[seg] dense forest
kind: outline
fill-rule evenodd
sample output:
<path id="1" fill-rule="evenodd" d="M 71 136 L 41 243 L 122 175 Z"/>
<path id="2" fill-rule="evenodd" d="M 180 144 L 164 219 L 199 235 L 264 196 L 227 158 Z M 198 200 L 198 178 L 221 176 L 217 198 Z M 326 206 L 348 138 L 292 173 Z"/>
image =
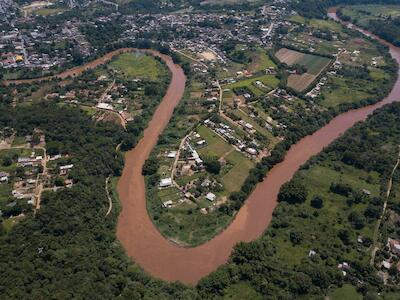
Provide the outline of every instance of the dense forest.
<path id="1" fill-rule="evenodd" d="M 184 287 L 161 283 L 147 276 L 126 257 L 122 249 L 116 241 L 115 232 L 116 221 L 119 211 L 115 210 L 106 219 L 105 215 L 108 205 L 104 184 L 106 176 L 113 175 L 118 176 L 122 168 L 124 158 L 115 149 L 123 137 L 123 132 L 117 126 L 110 123 L 95 123 L 82 111 L 76 108 L 60 107 L 56 105 L 42 104 L 18 109 L 0 107 L 0 127 L 13 127 L 21 135 L 29 133 L 36 128 L 40 128 L 46 136 L 47 145 L 54 149 L 53 153 L 59 152 L 71 156 L 74 163 L 74 169 L 70 175 L 76 183 L 71 189 L 55 193 L 43 194 L 42 207 L 35 216 L 29 215 L 8 233 L 0 231 L 0 267 L 2 274 L 0 281 L 0 298 L 5 299 L 47 298 L 64 299 L 80 299 L 87 298 L 108 299 L 119 296 L 128 299 L 138 299 L 145 294 L 153 299 L 167 297 L 178 298 L 173 296 L 175 292 L 183 292 Z"/>
<path id="2" fill-rule="evenodd" d="M 305 185 L 296 181 L 297 175 L 291 184 L 284 186 L 279 198 L 282 202 L 278 205 L 271 225 L 259 240 L 246 244 L 239 244 L 235 249 L 229 263 L 202 280 L 196 288 L 190 288 L 177 284 L 169 284 L 150 278 L 127 258 L 115 237 L 115 228 L 118 211 L 105 218 L 107 200 L 104 191 L 104 180 L 109 174 L 118 175 L 122 165 L 122 157 L 114 151 L 121 138 L 121 130 L 110 124 L 94 123 L 81 110 L 45 104 L 16 109 L 1 108 L 0 126 L 11 126 L 23 134 L 40 127 L 45 133 L 48 143 L 54 144 L 60 153 L 68 153 L 75 159 L 76 168 L 72 176 L 77 183 L 71 190 L 45 194 L 42 209 L 34 216 L 28 217 L 8 233 L 2 232 L 0 239 L 0 266 L 3 274 L 0 278 L 0 298 L 44 298 L 53 297 L 59 299 L 105 298 L 142 299 L 198 299 L 216 298 L 230 293 L 239 285 L 258 296 L 288 299 L 302 295 L 324 295 L 329 290 L 346 282 L 363 282 L 356 287 L 360 293 L 372 296 L 383 288 L 376 276 L 374 269 L 357 258 L 349 262 L 354 268 L 347 280 L 342 276 L 336 266 L 346 255 L 346 250 L 354 246 L 358 223 L 349 217 L 333 230 L 318 224 L 326 220 L 324 209 L 327 199 L 309 199 L 311 190 Z M 400 104 L 392 104 L 375 113 L 366 123 L 359 124 L 304 167 L 308 170 L 319 163 L 329 166 L 344 165 L 366 171 L 379 173 L 383 187 L 394 164 L 394 146 L 400 138 Z M 286 249 L 286 256 L 310 244 L 310 238 L 304 228 L 305 224 L 315 224 L 312 242 L 318 254 L 313 258 L 306 257 L 293 267 L 283 259 L 281 249 Z M 366 205 L 381 206 L 380 200 L 362 198 Z M 343 187 L 331 186 L 331 193 L 343 193 Z M 356 197 L 357 192 L 354 188 L 347 191 L 347 198 Z M 389 204 L 400 212 L 398 200 Z M 357 206 L 348 201 L 349 211 Z M 367 213 L 367 221 L 377 217 Z M 345 227 L 347 231 L 341 231 L 341 226 Z M 292 193 L 298 189 L 301 193 Z"/>

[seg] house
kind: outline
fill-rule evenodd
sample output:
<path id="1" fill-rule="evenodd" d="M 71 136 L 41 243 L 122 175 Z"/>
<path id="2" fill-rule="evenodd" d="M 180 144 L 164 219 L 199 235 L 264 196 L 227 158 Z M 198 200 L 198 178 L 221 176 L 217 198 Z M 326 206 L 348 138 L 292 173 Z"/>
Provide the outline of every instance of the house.
<path id="1" fill-rule="evenodd" d="M 69 165 L 60 166 L 60 176 L 67 175 L 69 171 L 73 168 L 74 165 L 73 164 L 69 164 Z"/>
<path id="2" fill-rule="evenodd" d="M 166 179 L 161 179 L 159 186 L 160 187 L 162 188 L 171 186 L 172 184 L 172 178 L 164 178 Z"/>
<path id="3" fill-rule="evenodd" d="M 0 182 L 8 182 L 9 178 L 9 173 L 4 172 L 0 172 Z"/>
<path id="4" fill-rule="evenodd" d="M 370 196 L 371 194 L 371 192 L 369 190 L 365 189 L 363 189 L 362 192 L 366 195 Z"/>
<path id="5" fill-rule="evenodd" d="M 173 201 L 171 200 L 170 200 L 163 202 L 163 205 L 165 208 L 169 208 L 173 205 Z"/>
<path id="6" fill-rule="evenodd" d="M 168 158 L 175 158 L 177 153 L 177 151 L 170 151 L 167 155 Z"/>
<path id="7" fill-rule="evenodd" d="M 206 199 L 212 202 L 216 199 L 216 195 L 210 192 L 206 195 Z"/>
<path id="8" fill-rule="evenodd" d="M 390 251 L 394 254 L 400 255 L 400 240 L 396 240 L 394 239 L 388 238 L 388 244 Z"/>
<path id="9" fill-rule="evenodd" d="M 382 263 L 382 266 L 387 269 L 390 269 L 391 267 L 391 263 L 387 261 L 384 260 Z"/>
<path id="10" fill-rule="evenodd" d="M 248 148 L 247 147 L 246 152 L 252 155 L 256 155 L 257 154 L 257 150 L 253 148 Z"/>

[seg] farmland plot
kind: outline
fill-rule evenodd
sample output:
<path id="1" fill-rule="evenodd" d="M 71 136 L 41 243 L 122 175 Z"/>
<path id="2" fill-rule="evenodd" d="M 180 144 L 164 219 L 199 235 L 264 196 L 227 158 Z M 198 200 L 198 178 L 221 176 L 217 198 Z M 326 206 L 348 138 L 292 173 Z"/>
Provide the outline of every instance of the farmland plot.
<path id="1" fill-rule="evenodd" d="M 295 74 L 290 75 L 288 79 L 288 85 L 289 87 L 301 92 L 308 88 L 313 81 L 321 74 L 330 63 L 331 59 L 325 57 L 303 53 L 285 48 L 281 48 L 275 55 L 282 63 L 285 63 L 290 66 L 296 64 L 303 66 L 307 69 L 307 72 L 301 75 Z"/>

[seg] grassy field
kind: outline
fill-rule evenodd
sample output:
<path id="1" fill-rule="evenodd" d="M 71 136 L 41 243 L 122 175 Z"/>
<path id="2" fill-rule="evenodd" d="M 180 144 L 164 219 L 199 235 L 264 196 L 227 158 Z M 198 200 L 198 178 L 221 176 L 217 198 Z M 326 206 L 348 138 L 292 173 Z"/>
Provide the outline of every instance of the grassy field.
<path id="1" fill-rule="evenodd" d="M 243 155 L 243 154 L 233 149 L 231 145 L 227 143 L 221 138 L 208 128 L 204 126 L 200 126 L 197 131 L 201 136 L 207 142 L 207 146 L 198 150 L 201 156 L 207 156 L 220 158 L 225 154 L 229 153 L 225 158 L 228 164 L 232 166 L 227 173 L 223 175 L 221 179 L 224 185 L 225 192 L 231 192 L 239 190 L 242 184 L 246 178 L 251 168 L 254 167 L 254 163 Z"/>
<path id="2" fill-rule="evenodd" d="M 305 24 L 312 27 L 319 29 L 326 29 L 331 30 L 335 32 L 341 32 L 343 28 L 339 23 L 332 21 L 328 20 L 316 19 L 307 19 L 299 15 L 294 15 L 289 18 L 290 21 L 301 24 Z"/>
<path id="3" fill-rule="evenodd" d="M 262 76 L 254 77 L 241 80 L 237 82 L 230 84 L 226 85 L 225 88 L 230 89 L 245 87 L 252 91 L 256 96 L 263 94 L 265 92 L 267 92 L 272 89 L 277 87 L 279 83 L 279 80 L 273 75 L 264 75 Z M 264 91 L 254 85 L 256 81 L 260 81 L 261 82 L 265 85 L 269 87 L 266 91 Z"/>
<path id="4" fill-rule="evenodd" d="M 261 295 L 254 290 L 249 284 L 242 282 L 231 286 L 227 289 L 225 290 L 223 299 L 226 300 L 240 300 L 247 299 L 256 300 L 260 300 L 262 299 Z"/>
<path id="5" fill-rule="evenodd" d="M 232 149 L 232 146 L 230 145 L 221 138 L 211 130 L 205 126 L 201 126 L 196 130 L 207 143 L 207 146 L 198 150 L 201 156 L 209 156 L 220 157 L 224 154 L 228 152 Z"/>
<path id="6" fill-rule="evenodd" d="M 61 13 L 67 10 L 68 9 L 60 8 L 41 8 L 43 9 L 39 9 L 32 12 L 33 14 L 43 16 L 55 15 L 56 14 Z"/>
<path id="7" fill-rule="evenodd" d="M 251 55 L 252 59 L 252 63 L 249 65 L 248 70 L 252 72 L 257 72 L 262 71 L 270 67 L 276 67 L 275 63 L 271 60 L 266 51 L 260 48 L 259 47 L 255 53 Z"/>
<path id="8" fill-rule="evenodd" d="M 330 191 L 330 187 L 332 183 L 338 183 L 349 184 L 355 190 L 360 191 L 363 189 L 371 190 L 372 196 L 379 196 L 379 177 L 378 173 L 374 172 L 369 173 L 340 163 L 336 172 L 328 162 L 322 165 L 317 164 L 306 170 L 302 170 L 297 173 L 296 177 L 306 188 L 308 192 L 307 201 L 299 207 L 295 208 L 298 211 L 302 210 L 305 214 L 309 214 L 310 204 L 311 200 L 316 196 L 322 197 L 324 203 L 323 208 L 318 210 L 318 218 L 309 218 L 301 220 L 300 216 L 289 218 L 288 222 L 297 224 L 295 229 L 304 233 L 316 231 L 314 229 L 323 226 L 324 235 L 318 235 L 318 239 L 313 239 L 311 235 L 305 235 L 301 244 L 293 246 L 285 233 L 285 229 L 279 234 L 274 238 L 274 243 L 276 247 L 278 259 L 284 261 L 290 267 L 300 264 L 302 260 L 306 258 L 310 249 L 322 249 L 324 244 L 331 244 L 340 243 L 337 234 L 338 230 L 346 227 L 346 222 L 342 223 L 337 222 L 338 219 L 345 220 L 349 212 L 349 208 L 345 201 L 346 197 L 335 194 Z M 369 256 L 361 256 L 355 247 L 354 247 L 341 254 L 342 261 L 353 261 L 357 259 L 363 259 L 367 263 Z M 372 238 L 373 230 L 375 222 L 367 224 L 358 234 Z M 366 204 L 361 203 L 359 204 L 353 204 L 352 209 L 361 212 L 366 209 Z M 292 209 L 292 206 L 285 209 Z"/>
<path id="9" fill-rule="evenodd" d="M 368 98 L 372 96 L 362 87 L 365 87 L 365 82 L 360 81 L 358 82 L 351 82 L 345 79 L 336 77 L 330 77 L 328 85 L 322 90 L 323 100 L 321 104 L 326 107 L 333 107 L 337 106 L 341 104 L 350 103 L 356 103 Z"/>
<path id="10" fill-rule="evenodd" d="M 250 170 L 254 167 L 254 163 L 250 160 L 246 158 L 243 154 L 236 151 L 234 151 L 225 158 L 228 163 L 234 165 L 222 178 L 223 185 L 226 191 L 231 192 L 238 191 L 244 182 L 248 175 Z"/>
<path id="11" fill-rule="evenodd" d="M 363 296 L 358 293 L 355 287 L 349 284 L 345 284 L 340 288 L 338 288 L 329 293 L 329 296 L 331 300 L 362 300 Z"/>
<path id="12" fill-rule="evenodd" d="M 382 17 L 400 17 L 400 6 L 398 5 L 355 5 L 353 6 L 347 6 L 341 9 L 345 16 L 349 16 L 353 19 L 356 19 L 360 25 L 367 25 L 370 20 L 378 19 Z"/>
<path id="13" fill-rule="evenodd" d="M 161 74 L 161 64 L 154 58 L 148 55 L 140 53 L 123 53 L 110 63 L 110 67 L 117 71 L 121 73 L 129 79 L 140 79 L 157 80 Z"/>

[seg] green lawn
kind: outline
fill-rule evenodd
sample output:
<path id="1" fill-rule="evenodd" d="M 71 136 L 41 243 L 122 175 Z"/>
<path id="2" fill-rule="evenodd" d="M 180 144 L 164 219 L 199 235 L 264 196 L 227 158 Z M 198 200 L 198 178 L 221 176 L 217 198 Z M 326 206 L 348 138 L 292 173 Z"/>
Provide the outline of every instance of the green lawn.
<path id="1" fill-rule="evenodd" d="M 290 21 L 301 24 L 306 24 L 312 27 L 320 29 L 327 29 L 331 30 L 335 32 L 342 32 L 343 27 L 338 23 L 330 20 L 314 19 L 307 19 L 299 15 L 294 15 L 289 18 Z"/>
<path id="2" fill-rule="evenodd" d="M 273 75 L 262 75 L 264 76 L 260 76 L 249 78 L 243 79 L 231 84 L 226 85 L 224 88 L 232 90 L 236 88 L 246 88 L 249 90 L 257 97 L 269 92 L 273 89 L 277 87 L 279 83 L 279 80 Z M 256 85 L 256 81 L 258 81 L 262 82 L 265 86 L 266 87 L 258 86 Z"/>
<path id="3" fill-rule="evenodd" d="M 210 129 L 204 126 L 200 126 L 197 130 L 197 132 L 201 135 L 202 139 L 206 140 L 207 144 L 207 146 L 198 150 L 201 156 L 207 156 L 218 157 L 218 158 L 232 149 L 232 146 L 226 142 L 220 137 Z"/>
<path id="4" fill-rule="evenodd" d="M 372 96 L 370 94 L 362 90 L 363 86 L 355 83 L 345 79 L 336 77 L 331 77 L 329 80 L 328 86 L 322 90 L 322 94 L 325 99 L 320 103 L 326 107 L 334 107 L 346 103 L 356 103 L 368 98 Z"/>
<path id="5" fill-rule="evenodd" d="M 340 288 L 338 288 L 329 293 L 329 296 L 331 300 L 362 300 L 363 296 L 358 293 L 355 287 L 349 284 L 345 284 Z"/>
<path id="6" fill-rule="evenodd" d="M 266 69 L 270 67 L 276 67 L 275 63 L 271 60 L 267 53 L 264 49 L 258 48 L 256 52 L 252 55 L 252 62 L 249 66 L 249 71 L 254 72 L 264 71 Z"/>
<path id="7" fill-rule="evenodd" d="M 250 124 L 254 127 L 254 129 L 258 131 L 259 133 L 268 138 L 268 140 L 272 142 L 276 142 L 276 138 L 272 135 L 273 134 L 266 129 L 267 128 L 262 127 L 253 119 L 248 115 L 241 110 L 237 109 L 233 111 L 234 114 L 239 117 L 246 122 Z"/>
<path id="8" fill-rule="evenodd" d="M 61 13 L 67 10 L 68 9 L 60 8 L 43 8 L 41 9 L 40 9 L 33 11 L 33 14 L 43 16 L 55 15 L 56 14 Z"/>
<path id="9" fill-rule="evenodd" d="M 138 52 L 132 53 L 124 53 L 120 55 L 114 60 L 110 63 L 110 67 L 121 73 L 129 79 L 142 79 L 157 80 L 161 74 L 161 70 L 162 66 L 154 57 Z"/>
<path id="10" fill-rule="evenodd" d="M 224 291 L 224 295 L 223 299 L 226 300 L 243 300 L 247 299 L 256 300 L 260 300 L 262 299 L 261 295 L 254 290 L 248 283 L 242 282 L 231 286 Z"/>
<path id="11" fill-rule="evenodd" d="M 237 151 L 234 151 L 228 155 L 225 159 L 233 166 L 222 178 L 222 180 L 224 187 L 228 192 L 232 192 L 240 190 L 241 187 L 248 175 L 250 170 L 254 167 L 254 163 L 243 155 L 243 154 Z"/>

